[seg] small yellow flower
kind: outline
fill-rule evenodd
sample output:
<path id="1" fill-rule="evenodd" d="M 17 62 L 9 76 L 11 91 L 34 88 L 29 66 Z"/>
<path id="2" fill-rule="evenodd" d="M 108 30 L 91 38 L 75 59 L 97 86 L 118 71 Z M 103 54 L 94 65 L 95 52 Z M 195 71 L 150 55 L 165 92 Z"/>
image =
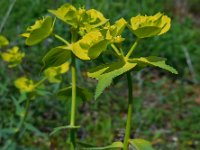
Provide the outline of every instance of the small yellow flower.
<path id="1" fill-rule="evenodd" d="M 35 88 L 35 85 L 32 80 L 28 79 L 25 77 L 22 77 L 18 78 L 18 79 L 14 81 L 14 83 L 17 89 L 18 88 L 19 89 L 21 93 L 26 93 L 33 92 Z"/>
<path id="2" fill-rule="evenodd" d="M 49 82 L 53 83 L 57 83 L 61 82 L 61 78 L 60 80 L 61 76 L 59 75 L 66 73 L 69 69 L 69 63 L 67 62 L 57 67 L 51 67 L 45 70 L 44 73 L 47 78 L 49 81 Z"/>
<path id="3" fill-rule="evenodd" d="M 19 51 L 19 47 L 16 46 L 14 47 L 11 49 L 10 49 L 6 52 L 1 53 L 1 56 L 4 61 L 8 62 L 8 66 L 10 67 L 14 67 L 21 63 L 23 58 L 25 55 L 25 53 Z"/>
<path id="4" fill-rule="evenodd" d="M 158 13 L 153 16 L 143 16 L 139 15 L 131 18 L 131 25 L 130 27 L 134 33 L 138 38 L 143 38 L 150 37 L 163 34 L 167 32 L 170 28 L 171 24 L 171 19 L 167 16 L 162 14 L 162 13 Z"/>
<path id="5" fill-rule="evenodd" d="M 9 43 L 9 42 L 4 36 L 0 35 L 0 48 L 8 45 Z"/>

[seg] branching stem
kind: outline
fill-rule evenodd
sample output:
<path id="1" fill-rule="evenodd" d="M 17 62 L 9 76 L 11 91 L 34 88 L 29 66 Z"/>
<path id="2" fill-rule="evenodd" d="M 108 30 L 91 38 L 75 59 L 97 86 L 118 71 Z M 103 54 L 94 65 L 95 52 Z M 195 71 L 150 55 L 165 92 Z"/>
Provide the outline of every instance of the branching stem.
<path id="1" fill-rule="evenodd" d="M 132 85 L 132 81 L 130 72 L 127 72 L 127 76 L 128 88 L 128 111 L 127 120 L 126 127 L 126 131 L 124 139 L 124 146 L 123 150 L 128 150 L 129 144 L 128 142 L 130 137 L 131 131 L 132 116 L 133 106 L 132 107 L 133 103 L 133 101 L 132 88 L 133 90 Z"/>

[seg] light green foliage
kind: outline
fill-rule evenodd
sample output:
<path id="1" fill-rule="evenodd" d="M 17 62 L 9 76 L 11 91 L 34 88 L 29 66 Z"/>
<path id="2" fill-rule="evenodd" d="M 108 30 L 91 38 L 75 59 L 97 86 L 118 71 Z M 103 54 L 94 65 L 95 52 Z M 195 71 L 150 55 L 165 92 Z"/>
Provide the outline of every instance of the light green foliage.
<path id="1" fill-rule="evenodd" d="M 132 69 L 136 66 L 136 63 L 131 63 L 127 61 L 126 62 L 120 61 L 121 62 L 117 62 L 110 64 L 99 66 L 98 67 L 93 69 L 90 72 L 89 70 L 88 76 L 93 78 L 98 79 L 99 82 L 98 83 L 95 94 L 95 99 L 103 92 L 105 88 L 111 84 L 113 79 L 116 77 L 117 77 Z"/>
<path id="2" fill-rule="evenodd" d="M 7 52 L 2 52 L 1 55 L 2 59 L 6 62 L 8 63 L 8 67 L 15 67 L 21 63 L 23 58 L 24 58 L 25 54 L 25 53 L 19 51 L 19 47 L 16 46 L 12 48 L 7 50 Z"/>
<path id="3" fill-rule="evenodd" d="M 77 28 L 78 24 L 77 11 L 75 7 L 70 4 L 67 3 L 67 4 L 62 5 L 61 7 L 56 10 L 49 10 L 50 14 L 51 13 L 61 20 L 70 25 L 74 27 L 75 28 Z"/>
<path id="4" fill-rule="evenodd" d="M 150 142 L 143 139 L 130 139 L 129 142 L 133 147 L 135 150 L 154 150 Z"/>
<path id="5" fill-rule="evenodd" d="M 9 42 L 6 37 L 5 37 L 1 35 L 0 36 L 0 48 L 1 48 L 8 45 L 9 43 Z"/>
<path id="6" fill-rule="evenodd" d="M 73 44 L 72 45 L 72 52 L 79 58 L 83 60 L 88 60 L 97 58 L 102 52 L 106 50 L 108 43 L 108 41 L 104 39 L 104 37 L 100 31 L 98 30 L 94 30 L 96 31 L 92 31 L 86 34 L 82 39 L 77 42 Z"/>
<path id="7" fill-rule="evenodd" d="M 53 83 L 57 83 L 61 82 L 61 74 L 62 74 L 66 73 L 69 69 L 69 65 L 71 65 L 67 62 L 63 63 L 65 64 L 59 65 L 61 66 L 47 68 L 44 72 L 44 73 L 47 78 L 49 82 Z"/>
<path id="8" fill-rule="evenodd" d="M 110 25 L 110 23 L 107 24 L 104 28 L 106 31 L 106 39 L 110 41 L 112 43 L 120 43 L 125 39 L 121 37 L 121 35 L 123 31 L 127 24 L 126 20 L 123 18 L 119 19 L 118 21 L 116 21 L 114 25 Z"/>
<path id="9" fill-rule="evenodd" d="M 167 32 L 170 28 L 171 24 L 171 19 L 165 15 L 162 14 L 162 13 L 158 13 L 153 16 L 143 16 L 139 15 L 131 18 L 131 25 L 130 27 L 134 33 L 138 38 L 143 38 L 150 37 L 163 34 Z"/>
<path id="10" fill-rule="evenodd" d="M 81 98 L 82 101 L 89 101 L 91 100 L 93 95 L 90 91 L 85 88 L 84 88 L 77 86 L 76 87 L 77 93 L 77 97 Z M 61 99 L 70 99 L 72 95 L 72 87 L 70 86 L 65 88 L 64 88 L 60 90 L 57 94 L 57 96 Z"/>
<path id="11" fill-rule="evenodd" d="M 90 31 L 94 28 L 98 27 L 104 24 L 108 21 L 100 12 L 94 9 L 86 10 L 83 8 L 76 9 L 75 7 L 70 4 L 66 3 L 56 10 L 49 10 L 50 14 L 51 13 L 61 20 L 70 25 L 74 28 L 77 29 L 77 27 L 80 35 L 84 35 L 86 33 Z"/>
<path id="12" fill-rule="evenodd" d="M 15 86 L 19 89 L 21 93 L 26 93 L 33 92 L 35 89 L 35 85 L 32 80 L 29 79 L 25 77 L 21 77 L 17 79 L 16 79 L 14 83 L 15 83 Z"/>
<path id="13" fill-rule="evenodd" d="M 32 46 L 30 45 L 34 45 L 37 44 L 45 39 L 49 36 L 50 36 L 53 30 L 53 27 L 54 25 L 52 17 L 44 17 L 41 19 L 36 21 L 35 24 L 27 28 L 27 32 L 20 35 L 26 38 L 26 44 Z"/>
<path id="14" fill-rule="evenodd" d="M 175 74 L 179 74 L 178 73 L 174 68 L 170 66 L 165 63 L 166 59 L 164 58 L 154 56 L 151 56 L 147 57 L 143 57 L 130 59 L 129 61 L 133 63 L 137 63 L 137 65 L 141 67 L 152 66 L 158 67 L 168 71 Z"/>

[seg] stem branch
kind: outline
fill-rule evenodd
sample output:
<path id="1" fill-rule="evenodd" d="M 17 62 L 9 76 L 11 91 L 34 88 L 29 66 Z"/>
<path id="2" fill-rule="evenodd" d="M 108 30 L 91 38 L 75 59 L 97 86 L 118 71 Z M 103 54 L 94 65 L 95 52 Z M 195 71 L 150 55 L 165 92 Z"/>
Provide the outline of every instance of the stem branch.
<path id="1" fill-rule="evenodd" d="M 124 139 L 124 146 L 123 150 L 128 150 L 128 145 L 129 147 L 128 141 L 130 137 L 131 127 L 131 123 L 132 115 L 133 107 L 132 105 L 133 101 L 132 88 L 133 90 L 132 85 L 132 81 L 130 72 L 127 73 L 128 90 L 128 111 L 127 120 L 126 127 L 126 131 Z"/>
<path id="2" fill-rule="evenodd" d="M 70 43 L 66 40 L 60 36 L 56 34 L 53 34 L 55 38 L 56 38 L 67 45 L 70 45 Z"/>
<path id="3" fill-rule="evenodd" d="M 128 59 L 138 44 L 138 43 L 140 39 L 138 37 L 130 49 L 126 56 L 127 60 Z"/>

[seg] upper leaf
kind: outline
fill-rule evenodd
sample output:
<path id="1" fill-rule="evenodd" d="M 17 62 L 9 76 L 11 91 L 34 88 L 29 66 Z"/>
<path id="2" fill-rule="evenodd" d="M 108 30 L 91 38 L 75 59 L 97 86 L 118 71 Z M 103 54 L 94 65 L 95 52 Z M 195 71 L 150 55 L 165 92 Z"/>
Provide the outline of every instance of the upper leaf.
<path id="1" fill-rule="evenodd" d="M 119 76 L 132 69 L 138 64 L 134 63 L 131 63 L 127 61 L 126 62 L 120 61 L 121 62 L 116 62 L 109 64 L 103 65 L 93 69 L 88 72 L 88 76 L 93 78 L 98 79 L 98 84 L 95 93 L 95 99 L 97 99 L 101 93 L 102 93 L 105 88 L 111 84 L 114 78 Z"/>
<path id="2" fill-rule="evenodd" d="M 74 28 L 78 29 L 80 35 L 82 36 L 89 32 L 93 29 L 98 27 L 104 24 L 109 20 L 105 18 L 102 13 L 94 9 L 86 10 L 83 8 L 76 9 L 74 6 L 68 3 L 66 3 L 56 10 L 50 10 L 48 11 L 66 23 L 70 25 Z"/>
<path id="3" fill-rule="evenodd" d="M 8 45 L 9 43 L 9 42 L 6 37 L 5 37 L 1 35 L 0 36 L 0 48 Z"/>
<path id="4" fill-rule="evenodd" d="M 65 64 L 59 65 L 61 66 L 47 68 L 44 72 L 45 75 L 49 81 L 49 82 L 53 83 L 57 83 L 61 82 L 61 74 L 62 74 L 66 73 L 69 69 L 69 67 L 70 63 L 68 62 L 63 63 Z"/>
<path id="5" fill-rule="evenodd" d="M 174 68 L 170 66 L 165 63 L 166 59 L 164 58 L 153 56 L 148 56 L 150 57 L 146 57 L 134 58 L 129 60 L 130 62 L 137 63 L 137 65 L 144 67 L 148 65 L 153 66 L 155 66 L 163 69 L 175 74 L 179 74 L 178 73 Z"/>
<path id="6" fill-rule="evenodd" d="M 16 46 L 14 47 L 11 49 L 10 49 L 6 52 L 2 52 L 1 55 L 2 59 L 7 62 L 8 62 L 8 67 L 14 67 L 21 63 L 23 58 L 25 55 L 25 53 L 19 51 L 19 47 Z"/>
<path id="7" fill-rule="evenodd" d="M 108 41 L 104 39 L 104 37 L 99 30 L 95 30 L 88 33 L 80 40 L 75 43 L 72 44 L 72 52 L 79 58 L 83 60 L 89 60 L 97 58 L 104 50 L 106 50 L 108 43 Z"/>
<path id="8" fill-rule="evenodd" d="M 28 39 L 26 39 L 26 44 L 32 46 L 30 45 L 34 45 L 40 42 L 48 37 L 52 33 L 54 24 L 53 21 L 52 17 L 50 17 L 48 16 L 36 21 L 35 24 L 27 28 L 27 32 L 20 35 L 22 36 Z"/>
<path id="9" fill-rule="evenodd" d="M 154 150 L 150 142 L 143 139 L 130 139 L 129 142 L 136 150 Z"/>
<path id="10" fill-rule="evenodd" d="M 154 36 L 163 34 L 167 32 L 170 28 L 171 24 L 171 19 L 167 16 L 162 14 L 162 13 L 158 13 L 153 16 L 143 16 L 139 15 L 131 18 L 131 25 L 130 27 L 134 33 L 138 38 L 142 38 Z"/>
<path id="11" fill-rule="evenodd" d="M 44 56 L 43 61 L 44 65 L 43 70 L 49 67 L 56 67 L 61 65 L 67 61 L 71 58 L 71 52 L 69 47 L 67 46 L 60 46 L 52 49 Z"/>
<path id="12" fill-rule="evenodd" d="M 75 28 L 79 27 L 78 26 L 78 16 L 77 16 L 78 14 L 77 9 L 75 7 L 68 3 L 66 3 L 56 10 L 49 10 L 50 14 L 51 13 L 61 20 L 70 25 L 74 27 Z"/>

